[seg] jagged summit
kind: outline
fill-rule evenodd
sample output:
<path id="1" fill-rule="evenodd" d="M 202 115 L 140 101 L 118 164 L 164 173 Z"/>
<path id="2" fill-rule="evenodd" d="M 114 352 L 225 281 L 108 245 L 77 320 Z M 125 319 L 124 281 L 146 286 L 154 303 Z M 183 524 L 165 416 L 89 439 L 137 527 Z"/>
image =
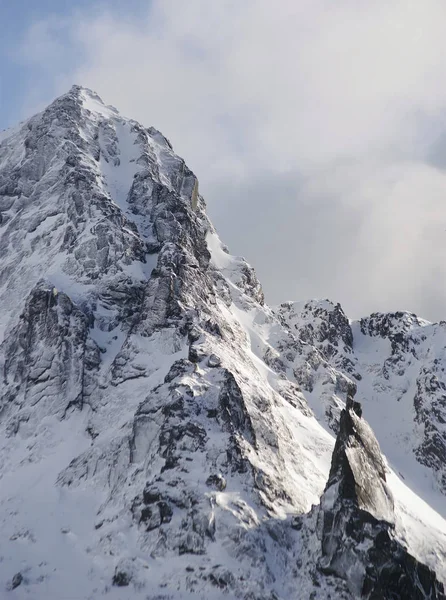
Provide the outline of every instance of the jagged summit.
<path id="1" fill-rule="evenodd" d="M 321 497 L 326 508 L 334 476 L 332 455 L 344 437 L 346 413 L 374 452 L 365 455 L 379 471 L 377 481 L 393 500 L 391 535 L 399 551 L 445 579 L 446 524 L 444 507 L 443 352 L 446 347 L 443 326 L 412 321 L 412 327 L 398 326 L 399 315 L 369 319 L 368 323 L 350 321 L 339 306 L 326 301 L 268 307 L 255 272 L 243 259 L 229 255 L 208 219 L 196 177 L 160 132 L 123 117 L 87 89 L 75 86 L 46 109 L 0 139 L 0 369 L 0 477 L 1 535 L 6 541 L 0 562 L 0 584 L 8 595 L 58 600 L 74 590 L 79 600 L 102 596 L 117 599 L 242 598 L 246 600 L 340 599 L 358 597 L 343 573 L 324 569 L 324 543 L 314 522 Z M 344 404 L 354 388 L 389 463 L 389 467 L 369 427 Z M 364 568 L 364 556 L 353 556 L 357 568 Z M 377 519 L 367 502 L 359 509 Z M 361 446 L 350 450 L 362 457 Z"/>
<path id="2" fill-rule="evenodd" d="M 115 114 L 119 114 L 116 108 L 105 104 L 99 95 L 94 91 L 84 86 L 76 84 L 74 84 L 67 93 L 66 96 L 73 96 L 81 100 L 84 105 L 89 102 L 95 102 L 104 107 L 104 109 L 109 110 Z M 61 96 L 62 98 L 65 96 Z"/>
<path id="3" fill-rule="evenodd" d="M 351 593 L 360 598 L 388 600 L 423 599 L 446 599 L 443 584 L 437 580 L 435 573 L 415 559 L 395 537 L 395 505 L 392 492 L 388 485 L 386 476 L 387 468 L 378 443 L 371 429 L 363 418 L 361 405 L 353 399 L 354 393 L 352 387 L 348 393 L 346 406 L 341 415 L 339 431 L 333 454 L 329 478 L 321 502 L 318 516 L 321 523 L 322 552 L 321 565 L 324 572 L 338 576 L 345 580 Z"/>
<path id="4" fill-rule="evenodd" d="M 378 520 L 382 520 L 392 524 L 394 520 L 394 503 L 393 496 L 386 483 L 386 466 L 378 443 L 370 427 L 362 418 L 362 406 L 354 400 L 354 392 L 352 388 L 348 391 L 346 405 L 341 415 L 339 430 L 333 454 L 331 467 L 325 495 L 324 504 L 328 504 L 329 489 L 336 487 L 336 493 L 344 499 L 350 501 L 359 509 L 368 513 Z"/>

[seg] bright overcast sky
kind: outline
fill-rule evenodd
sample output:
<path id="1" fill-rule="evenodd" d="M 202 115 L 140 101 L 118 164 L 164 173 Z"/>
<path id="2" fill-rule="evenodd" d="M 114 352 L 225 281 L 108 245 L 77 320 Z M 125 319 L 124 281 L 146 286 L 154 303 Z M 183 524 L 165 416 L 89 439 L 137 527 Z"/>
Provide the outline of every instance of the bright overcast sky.
<path id="1" fill-rule="evenodd" d="M 445 0 L 377 0 L 373 2 L 317 0 L 165 0 L 116 2 L 43 0 L 38 2 L 0 0 L 0 22 L 2 26 L 0 76 L 0 130 L 40 109 L 75 83 L 90 87 L 124 114 L 161 130 L 196 173 L 213 221 L 232 253 L 244 255 L 257 270 L 269 302 L 320 297 L 340 301 L 349 316 L 356 317 L 378 310 L 411 310 L 431 320 L 446 319 L 446 6 Z"/>

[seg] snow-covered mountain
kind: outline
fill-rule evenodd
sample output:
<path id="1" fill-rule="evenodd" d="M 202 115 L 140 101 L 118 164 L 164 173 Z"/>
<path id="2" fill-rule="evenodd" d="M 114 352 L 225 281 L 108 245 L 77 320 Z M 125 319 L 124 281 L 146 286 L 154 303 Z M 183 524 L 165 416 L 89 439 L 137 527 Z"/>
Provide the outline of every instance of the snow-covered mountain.
<path id="1" fill-rule="evenodd" d="M 274 309 L 267 306 L 256 274 L 243 258 L 231 256 L 208 220 L 197 179 L 161 133 L 122 116 L 90 91 L 76 86 L 41 113 L 12 130 L 0 133 L 0 358 L 2 377 L 0 392 L 0 597 L 39 600 L 159 600 L 240 598 L 245 600 L 408 599 L 443 598 L 446 578 L 446 323 L 431 324 L 407 313 L 376 314 L 351 323 L 340 307 L 329 302 L 285 303 Z"/>

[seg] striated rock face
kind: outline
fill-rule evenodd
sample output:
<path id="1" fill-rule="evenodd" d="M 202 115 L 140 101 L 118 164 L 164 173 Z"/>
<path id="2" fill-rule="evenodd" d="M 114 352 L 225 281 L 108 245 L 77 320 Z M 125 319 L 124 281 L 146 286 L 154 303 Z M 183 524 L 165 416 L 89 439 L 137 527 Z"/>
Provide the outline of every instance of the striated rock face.
<path id="1" fill-rule="evenodd" d="M 328 483 L 322 497 L 319 516 L 322 548 L 321 569 L 326 573 L 335 575 L 345 579 L 351 592 L 358 597 L 370 599 L 409 599 L 446 598 L 443 585 L 438 581 L 434 572 L 414 558 L 394 536 L 394 499 L 386 480 L 386 467 L 376 438 L 368 425 L 361 416 L 361 405 L 353 400 L 353 393 L 349 393 L 346 406 L 341 416 L 339 433 L 336 440 Z"/>
<path id="2" fill-rule="evenodd" d="M 9 419 L 8 432 L 17 434 L 21 423 L 36 419 L 37 411 L 40 419 L 50 414 L 57 414 L 61 419 L 70 408 L 75 406 L 82 410 L 84 403 L 88 402 L 95 388 L 100 359 L 99 347 L 89 336 L 90 323 L 87 315 L 75 307 L 68 296 L 51 285 L 41 282 L 32 289 L 18 322 L 2 345 L 0 351 L 4 355 L 3 383 L 1 391 L 0 410 L 3 420 Z"/>
<path id="3" fill-rule="evenodd" d="M 338 600 L 359 595 L 342 566 L 345 552 L 337 534 L 347 529 L 352 541 L 368 535 L 364 548 L 347 542 L 347 556 L 362 565 L 361 586 L 376 590 L 387 583 L 386 567 L 380 564 L 376 527 L 389 536 L 389 553 L 381 552 L 387 564 L 412 560 L 420 579 L 434 581 L 431 569 L 445 579 L 446 521 L 397 478 L 390 479 L 374 435 L 351 406 L 343 412 L 347 393 L 356 387 L 367 398 L 368 384 L 389 374 L 387 389 L 400 393 L 392 363 L 382 351 L 383 368 L 358 355 L 358 324 L 350 323 L 340 307 L 327 302 L 287 303 L 275 311 L 268 307 L 255 272 L 243 258 L 229 255 L 207 217 L 196 177 L 160 132 L 123 117 L 87 89 L 76 87 L 12 132 L 2 133 L 0 145 L 0 369 L 0 534 L 5 541 L 0 557 L 0 585 L 39 600 L 59 599 L 74 591 L 79 600 L 101 597 L 164 600 L 239 598 L 245 600 Z M 441 355 L 435 364 L 417 350 L 426 370 L 404 375 L 408 398 L 420 382 L 405 436 L 412 448 L 424 446 L 412 461 L 429 476 L 441 471 Z M 403 361 L 415 359 L 411 345 L 381 326 L 374 319 L 360 335 L 373 343 L 385 335 L 386 352 L 404 352 Z M 318 504 L 328 478 L 334 445 L 333 465 L 324 499 L 323 557 L 313 507 Z M 410 483 L 419 482 L 411 463 L 402 464 L 395 451 L 395 466 Z M 350 508 L 369 519 L 365 534 L 356 527 Z M 415 339 L 414 328 L 426 327 L 421 320 L 403 331 Z M 380 440 L 388 419 L 375 429 Z M 336 446 L 332 432 L 340 431 Z"/>
<path id="4" fill-rule="evenodd" d="M 343 499 L 351 501 L 361 510 L 368 512 L 377 519 L 391 523 L 393 519 L 394 504 L 392 494 L 386 483 L 386 469 L 379 445 L 370 427 L 362 418 L 362 409 L 359 403 L 354 401 L 354 391 L 349 390 L 346 406 L 341 415 L 340 427 L 334 448 L 329 478 L 325 492 L 325 501 L 329 489 L 336 485 L 338 495 Z"/>

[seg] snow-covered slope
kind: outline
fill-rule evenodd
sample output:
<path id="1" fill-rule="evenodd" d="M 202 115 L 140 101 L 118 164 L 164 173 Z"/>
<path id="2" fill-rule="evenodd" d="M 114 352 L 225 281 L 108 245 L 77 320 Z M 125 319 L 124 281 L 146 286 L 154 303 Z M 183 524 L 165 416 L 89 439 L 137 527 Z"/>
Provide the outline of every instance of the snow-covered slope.
<path id="1" fill-rule="evenodd" d="M 42 600 L 236 598 L 251 600 L 377 597 L 383 567 L 373 551 L 335 555 L 347 568 L 327 568 L 327 524 L 334 509 L 355 539 L 363 525 L 338 482 L 348 480 L 333 449 L 338 430 L 337 448 L 357 447 L 339 423 L 340 414 L 356 380 L 358 397 L 385 453 L 386 463 L 372 434 L 363 436 L 355 461 L 364 459 L 392 496 L 392 510 L 370 513 L 387 535 L 395 561 L 390 576 L 402 579 L 413 598 L 441 598 L 446 572 L 446 515 L 441 502 L 443 421 L 441 326 L 381 314 L 351 325 L 340 308 L 328 303 L 268 308 L 254 270 L 241 258 L 230 256 L 207 218 L 197 179 L 162 134 L 123 117 L 88 90 L 76 86 L 41 113 L 0 139 L 0 362 L 3 376 L 0 394 L 0 585 L 5 598 Z M 350 418 L 356 432 L 370 431 L 357 412 Z M 358 510 L 370 512 L 367 502 Z"/>

